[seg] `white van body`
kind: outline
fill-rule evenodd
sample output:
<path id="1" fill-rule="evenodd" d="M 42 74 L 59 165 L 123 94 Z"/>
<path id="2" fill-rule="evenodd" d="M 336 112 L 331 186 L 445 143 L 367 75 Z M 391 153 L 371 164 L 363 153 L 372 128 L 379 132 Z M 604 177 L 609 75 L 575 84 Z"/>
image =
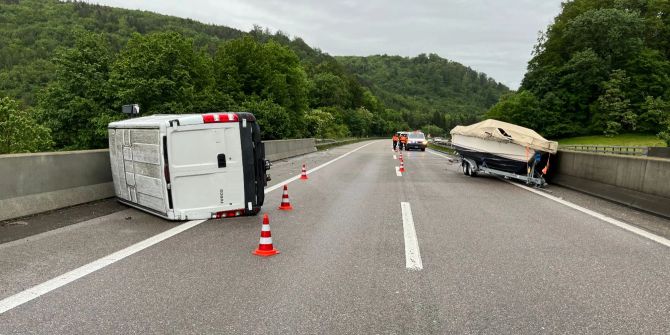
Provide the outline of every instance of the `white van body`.
<path id="1" fill-rule="evenodd" d="M 265 171 L 268 167 L 264 159 L 264 148 L 260 140 L 260 131 L 252 114 L 243 113 L 155 115 L 110 123 L 108 127 L 111 167 L 116 195 L 119 201 L 171 220 L 190 220 L 256 214 L 263 202 L 263 188 L 267 184 Z"/>

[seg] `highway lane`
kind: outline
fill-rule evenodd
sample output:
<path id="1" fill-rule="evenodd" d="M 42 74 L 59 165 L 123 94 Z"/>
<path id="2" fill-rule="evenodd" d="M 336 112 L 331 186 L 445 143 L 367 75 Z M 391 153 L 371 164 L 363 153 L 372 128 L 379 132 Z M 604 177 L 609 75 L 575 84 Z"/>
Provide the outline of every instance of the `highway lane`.
<path id="1" fill-rule="evenodd" d="M 281 254 L 268 259 L 252 256 L 260 231 L 260 217 L 208 221 L 39 298 L 0 315 L 0 333 L 340 333 L 612 333 L 667 333 L 670 307 L 667 285 L 670 280 L 670 252 L 667 248 L 499 180 L 465 177 L 441 158 L 426 152 L 405 153 L 407 173 L 397 178 L 391 150 L 381 142 L 362 149 L 314 173 L 307 182 L 295 181 L 288 188 L 295 211 L 278 212 L 281 191 L 269 193 L 264 211 L 270 215 L 273 238 Z M 419 272 L 406 269 L 405 248 L 401 201 L 411 205 L 423 266 Z"/>

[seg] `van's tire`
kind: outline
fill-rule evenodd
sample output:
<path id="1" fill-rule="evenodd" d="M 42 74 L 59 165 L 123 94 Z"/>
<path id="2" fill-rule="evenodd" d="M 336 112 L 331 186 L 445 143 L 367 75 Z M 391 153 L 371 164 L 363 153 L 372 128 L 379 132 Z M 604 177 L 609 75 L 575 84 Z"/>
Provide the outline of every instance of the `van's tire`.
<path id="1" fill-rule="evenodd" d="M 426 150 L 426 148 L 420 148 L 422 149 L 420 150 L 425 152 Z"/>

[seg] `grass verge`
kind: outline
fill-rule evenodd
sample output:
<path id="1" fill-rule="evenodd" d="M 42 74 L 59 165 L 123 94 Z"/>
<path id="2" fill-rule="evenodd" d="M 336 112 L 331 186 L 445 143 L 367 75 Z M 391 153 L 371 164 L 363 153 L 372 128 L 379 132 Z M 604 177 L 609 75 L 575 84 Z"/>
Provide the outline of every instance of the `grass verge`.
<path id="1" fill-rule="evenodd" d="M 558 139 L 559 145 L 600 145 L 623 146 L 643 146 L 662 147 L 666 147 L 665 142 L 659 139 L 654 135 L 648 134 L 620 134 L 612 137 L 598 136 L 585 136 L 562 139 Z"/>

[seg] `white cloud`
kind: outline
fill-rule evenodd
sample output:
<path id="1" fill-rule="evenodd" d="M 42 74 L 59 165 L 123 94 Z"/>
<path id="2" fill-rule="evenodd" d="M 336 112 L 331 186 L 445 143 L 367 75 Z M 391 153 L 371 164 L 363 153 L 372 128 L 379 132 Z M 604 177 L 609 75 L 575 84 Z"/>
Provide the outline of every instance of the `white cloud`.
<path id="1" fill-rule="evenodd" d="M 560 0 L 380 0 L 354 1 L 270 0 L 197 0 L 184 1 L 175 0 L 95 0 L 91 2 L 118 7 L 147 10 L 175 16 L 191 18 L 203 22 L 229 26 L 247 31 L 255 24 L 302 38 L 311 46 L 334 55 L 398 54 L 404 56 L 414 56 L 420 53 L 435 53 L 483 72 L 513 88 L 517 88 L 525 72 L 527 62 L 539 31 L 544 29 L 560 11 Z"/>

